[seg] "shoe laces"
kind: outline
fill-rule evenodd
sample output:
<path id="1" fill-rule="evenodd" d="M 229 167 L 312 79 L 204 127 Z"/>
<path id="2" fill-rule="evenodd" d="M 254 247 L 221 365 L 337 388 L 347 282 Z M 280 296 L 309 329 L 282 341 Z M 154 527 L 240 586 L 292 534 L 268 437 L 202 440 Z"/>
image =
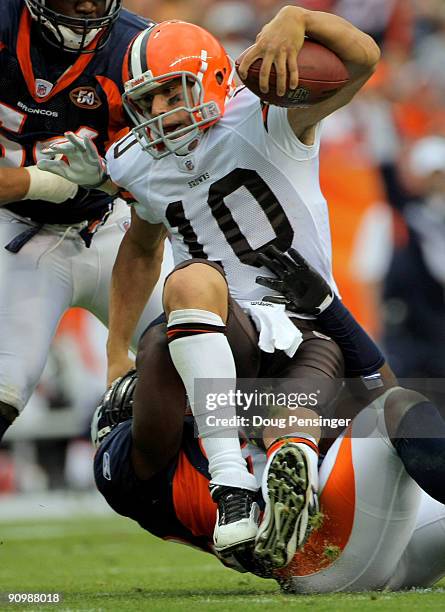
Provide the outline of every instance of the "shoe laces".
<path id="1" fill-rule="evenodd" d="M 217 500 L 219 509 L 220 519 L 219 521 L 220 525 L 227 524 L 249 517 L 254 500 L 255 494 L 246 490 L 240 489 L 228 488 L 226 492 L 221 493 Z"/>

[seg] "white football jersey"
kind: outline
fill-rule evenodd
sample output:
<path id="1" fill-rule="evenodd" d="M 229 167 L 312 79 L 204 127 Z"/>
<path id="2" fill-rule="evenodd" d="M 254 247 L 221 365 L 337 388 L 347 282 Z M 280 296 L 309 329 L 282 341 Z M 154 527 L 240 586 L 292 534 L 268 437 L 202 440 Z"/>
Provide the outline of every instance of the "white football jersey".
<path id="1" fill-rule="evenodd" d="M 132 193 L 136 200 L 135 209 L 139 217 L 151 223 L 163 223 L 171 233 L 175 264 L 194 257 L 201 257 L 221 263 L 225 271 L 232 297 L 238 300 L 258 300 L 272 292 L 254 282 L 258 275 L 272 275 L 269 271 L 255 263 L 256 253 L 267 244 L 274 244 L 282 251 L 294 246 L 323 276 L 335 288 L 331 268 L 331 244 L 327 204 L 319 186 L 319 162 L 320 126 L 317 126 L 315 143 L 308 147 L 297 139 L 288 122 L 286 109 L 270 106 L 265 122 L 259 99 L 246 88 L 240 88 L 228 104 L 224 117 L 204 133 L 195 151 L 186 156 L 171 155 L 156 160 L 143 150 L 131 134 L 113 145 L 106 156 L 112 180 Z"/>

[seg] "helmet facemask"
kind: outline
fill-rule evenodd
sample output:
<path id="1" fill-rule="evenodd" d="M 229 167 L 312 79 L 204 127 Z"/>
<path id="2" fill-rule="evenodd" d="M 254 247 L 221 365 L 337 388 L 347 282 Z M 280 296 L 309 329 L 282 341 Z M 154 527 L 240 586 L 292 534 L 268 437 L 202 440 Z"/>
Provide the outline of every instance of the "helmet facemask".
<path id="1" fill-rule="evenodd" d="M 125 92 L 123 96 L 123 104 L 135 126 L 132 131 L 143 149 L 155 158 L 159 159 L 173 153 L 177 155 L 187 155 L 199 142 L 204 130 L 218 120 L 221 116 L 221 112 L 217 104 L 212 100 L 205 102 L 202 81 L 202 72 L 197 74 L 187 71 L 172 72 L 153 77 L 151 71 L 147 70 L 141 77 L 128 81 L 125 85 Z M 153 117 L 147 109 L 142 108 L 141 104 L 144 97 L 169 82 L 180 78 L 183 105 Z M 165 132 L 164 123 L 167 118 L 182 111 L 188 114 L 190 124 L 168 133 Z M 205 64 L 205 58 L 201 59 Z"/>
<path id="2" fill-rule="evenodd" d="M 67 16 L 54 11 L 46 6 L 46 0 L 24 0 L 33 19 L 38 22 L 42 36 L 48 43 L 64 51 L 80 54 L 93 53 L 103 48 L 109 39 L 112 27 L 117 19 L 121 8 L 122 0 L 106 0 L 106 6 L 105 13 L 102 17 L 94 18 L 77 17 Z M 98 43 L 93 49 L 88 48 L 90 44 L 101 33 Z"/>

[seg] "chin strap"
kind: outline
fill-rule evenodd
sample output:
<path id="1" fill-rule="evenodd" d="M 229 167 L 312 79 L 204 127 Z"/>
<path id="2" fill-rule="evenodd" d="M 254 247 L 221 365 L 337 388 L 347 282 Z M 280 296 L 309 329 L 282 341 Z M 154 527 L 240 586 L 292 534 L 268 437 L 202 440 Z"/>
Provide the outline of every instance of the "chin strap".
<path id="1" fill-rule="evenodd" d="M 62 36 L 64 44 L 66 47 L 75 51 L 82 47 L 84 48 L 88 46 L 95 38 L 100 32 L 99 28 L 94 29 L 89 31 L 85 36 L 76 33 L 72 29 L 62 25 L 60 25 L 59 28 L 60 35 Z M 57 30 L 50 24 L 45 25 L 54 33 Z"/>

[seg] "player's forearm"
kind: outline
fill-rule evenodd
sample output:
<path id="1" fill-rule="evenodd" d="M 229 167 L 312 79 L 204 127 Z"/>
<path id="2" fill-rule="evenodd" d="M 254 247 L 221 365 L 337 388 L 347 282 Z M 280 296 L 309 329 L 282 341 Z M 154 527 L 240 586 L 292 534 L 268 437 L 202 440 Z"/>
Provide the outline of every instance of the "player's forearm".
<path id="1" fill-rule="evenodd" d="M 109 334 L 107 344 L 107 353 L 109 363 L 126 355 L 130 346 L 132 337 L 144 308 L 159 278 L 163 254 L 163 239 L 156 244 L 153 250 L 148 251 L 138 246 L 127 233 L 123 240 L 113 269 L 110 297 L 110 305 Z"/>
<path id="2" fill-rule="evenodd" d="M 30 181 L 30 176 L 25 168 L 9 168 L 5 169 L 0 169 L 0 206 L 9 203 L 18 201 L 24 199 L 29 189 Z"/>
<path id="3" fill-rule="evenodd" d="M 57 203 L 61 203 L 75 196 L 78 190 L 78 186 L 63 178 L 41 170 L 35 166 L 18 168 L 8 168 L 0 169 L 0 206 L 10 203 L 27 199 L 36 200 L 42 200 Z"/>
<path id="4" fill-rule="evenodd" d="M 282 9 L 289 19 L 304 20 L 305 35 L 321 43 L 336 53 L 344 63 L 353 65 L 358 72 L 360 68 L 363 73 L 372 72 L 380 58 L 380 50 L 372 38 L 341 17 L 328 13 L 307 10 L 292 6 L 287 6 Z"/>
<path id="5" fill-rule="evenodd" d="M 345 362 L 345 369 L 346 375 L 353 376 L 368 376 L 378 371 L 385 363 L 385 359 L 381 351 L 336 295 L 330 305 L 318 316 L 318 321 L 323 331 L 327 333 L 341 348 Z"/>

